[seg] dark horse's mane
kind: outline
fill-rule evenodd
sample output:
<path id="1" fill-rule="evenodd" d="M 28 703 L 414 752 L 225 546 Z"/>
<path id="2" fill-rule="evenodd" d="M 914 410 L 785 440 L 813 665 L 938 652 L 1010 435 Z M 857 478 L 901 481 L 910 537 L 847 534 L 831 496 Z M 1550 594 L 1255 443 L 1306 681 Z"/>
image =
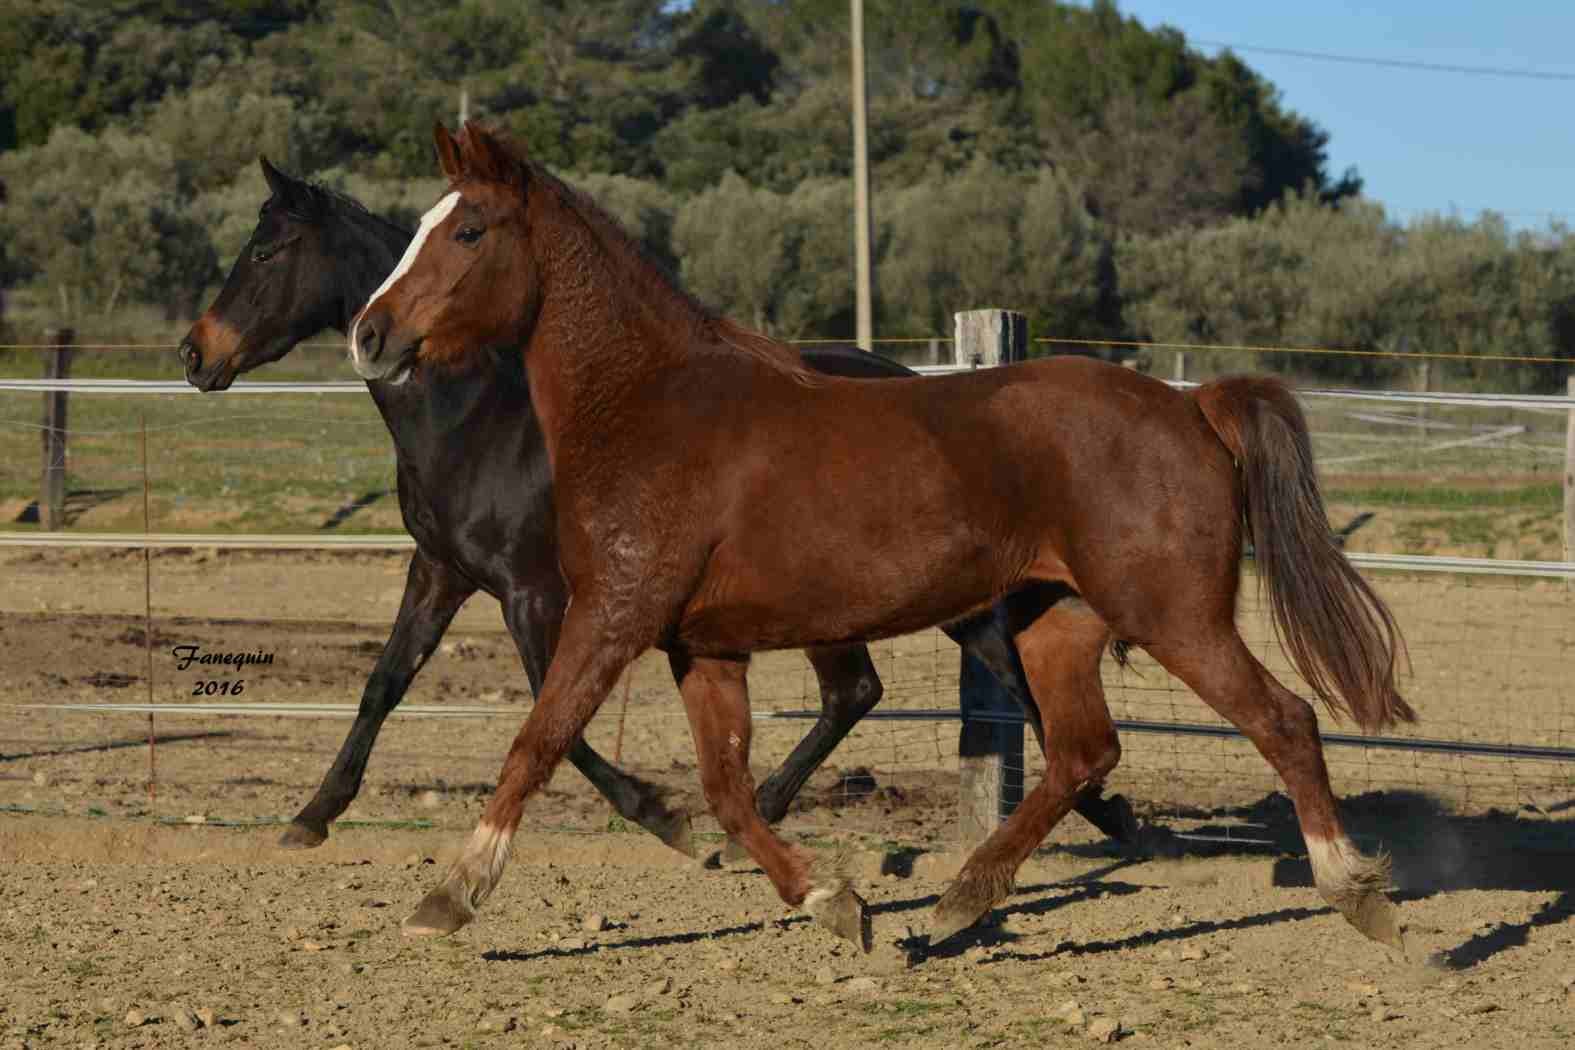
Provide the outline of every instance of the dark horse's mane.
<path id="1" fill-rule="evenodd" d="M 353 197 L 322 184 L 282 172 L 278 172 L 290 185 L 292 194 L 280 203 L 288 213 L 310 222 L 320 222 L 330 214 L 336 213 L 348 217 L 368 220 L 403 234 L 407 241 L 414 233 L 402 224 L 375 212 Z"/>
<path id="2" fill-rule="evenodd" d="M 693 338 L 701 348 L 740 351 L 806 385 L 817 385 L 821 378 L 803 365 L 798 351 L 765 335 L 729 319 L 687 291 L 678 280 L 628 229 L 585 192 L 577 189 L 528 156 L 522 147 L 506 136 L 495 134 L 493 138 L 507 150 L 506 160 L 517 166 L 512 171 L 496 157 L 476 157 L 479 151 L 464 150 L 467 167 L 465 176 L 503 183 L 523 192 L 531 180 L 550 190 L 556 199 L 583 223 L 611 253 L 631 263 L 625 275 L 633 281 L 637 294 L 676 300 L 694 320 Z M 473 138 L 462 131 L 461 142 Z"/>

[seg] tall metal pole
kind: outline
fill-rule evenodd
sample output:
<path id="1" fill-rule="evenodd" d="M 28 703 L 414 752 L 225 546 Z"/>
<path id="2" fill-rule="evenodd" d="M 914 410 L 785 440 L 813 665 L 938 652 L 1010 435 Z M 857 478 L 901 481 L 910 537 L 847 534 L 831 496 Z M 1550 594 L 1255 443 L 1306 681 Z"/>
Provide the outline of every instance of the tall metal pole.
<path id="1" fill-rule="evenodd" d="M 866 352 L 872 349 L 871 253 L 870 240 L 871 228 L 867 138 L 866 83 L 864 64 L 863 0 L 851 0 L 852 105 L 853 109 L 855 194 L 855 258 L 857 345 Z"/>

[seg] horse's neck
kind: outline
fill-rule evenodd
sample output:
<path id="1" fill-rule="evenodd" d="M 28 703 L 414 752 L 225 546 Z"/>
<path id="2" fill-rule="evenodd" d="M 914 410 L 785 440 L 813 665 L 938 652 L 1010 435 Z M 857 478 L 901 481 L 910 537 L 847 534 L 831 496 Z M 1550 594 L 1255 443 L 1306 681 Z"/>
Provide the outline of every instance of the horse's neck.
<path id="1" fill-rule="evenodd" d="M 620 257 L 586 227 L 579 226 L 557 241 L 552 257 L 542 261 L 545 294 L 525 354 L 533 388 L 549 391 L 565 406 L 600 404 L 620 392 L 639 389 L 652 375 L 683 363 L 707 322 L 696 305 L 652 273 L 644 261 Z"/>
<path id="2" fill-rule="evenodd" d="M 529 408 L 528 393 L 492 378 L 479 369 L 467 374 L 449 374 L 438 371 L 427 371 L 396 387 L 383 381 L 368 381 L 368 388 L 392 436 L 400 460 L 423 474 L 432 472 L 421 467 L 444 463 L 446 453 L 467 427 L 501 412 Z M 341 306 L 336 328 L 345 334 L 366 301 L 396 265 L 411 239 L 403 230 L 362 217 L 338 213 L 331 243 L 335 251 L 336 277 L 340 287 Z"/>
<path id="3" fill-rule="evenodd" d="M 347 333 L 353 320 L 371 295 L 398 263 L 411 239 L 407 232 L 369 218 L 340 213 L 334 216 L 335 228 L 330 242 L 335 250 L 336 273 L 341 293 L 337 328 L 342 333 Z"/>

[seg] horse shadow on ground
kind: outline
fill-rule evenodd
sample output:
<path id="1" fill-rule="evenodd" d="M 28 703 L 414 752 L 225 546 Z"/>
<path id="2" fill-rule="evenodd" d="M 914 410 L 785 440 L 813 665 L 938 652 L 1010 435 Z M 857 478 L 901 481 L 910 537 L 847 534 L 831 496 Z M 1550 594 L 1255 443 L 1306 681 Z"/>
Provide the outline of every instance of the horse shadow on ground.
<path id="1" fill-rule="evenodd" d="M 1466 890 L 1557 893 L 1524 923 L 1497 924 L 1434 956 L 1433 963 L 1451 969 L 1468 969 L 1504 951 L 1527 943 L 1533 929 L 1575 920 L 1575 821 L 1558 817 L 1575 809 L 1575 798 L 1519 807 L 1515 810 L 1489 809 L 1476 813 L 1454 813 L 1442 800 L 1421 791 L 1402 790 L 1366 793 L 1343 800 L 1342 813 L 1351 836 L 1364 850 L 1387 852 L 1391 859 L 1395 900 L 1403 902 Z M 1248 806 L 1176 814 L 1204 822 L 1192 834 L 1213 835 L 1250 823 L 1253 835 L 1269 844 L 1252 847 L 1275 855 L 1271 882 L 1275 887 L 1312 888 L 1314 883 L 1291 801 L 1277 791 Z M 1218 842 L 1202 844 L 1180 839 L 1162 829 L 1149 828 L 1147 845 L 1155 855 L 1194 856 L 1226 851 Z"/>
<path id="2" fill-rule="evenodd" d="M 62 508 L 62 525 L 70 525 L 88 511 L 100 505 L 111 502 L 132 491 L 129 487 L 109 489 L 73 489 L 65 493 Z M 41 524 L 41 516 L 39 502 L 35 500 L 24 507 L 13 522 L 19 524 Z"/>
<path id="3" fill-rule="evenodd" d="M 1461 890 L 1491 890 L 1557 893 L 1525 922 L 1491 926 L 1429 960 L 1446 969 L 1466 969 L 1528 942 L 1533 930 L 1575 920 L 1575 821 L 1548 818 L 1575 808 L 1575 799 L 1511 812 L 1453 813 L 1440 800 L 1419 791 L 1390 791 L 1353 796 L 1341 805 L 1349 833 L 1365 850 L 1385 849 L 1392 857 L 1396 900 L 1403 902 Z M 1322 905 L 1281 908 L 1231 919 L 1192 922 L 1106 941 L 1061 942 L 1042 951 L 1021 951 L 1020 937 L 1002 924 L 1013 915 L 1041 915 L 1085 901 L 1136 894 L 1153 887 L 1112 878 L 1123 869 L 1152 860 L 1252 854 L 1273 857 L 1272 886 L 1286 888 L 1314 887 L 1292 803 L 1277 791 L 1247 806 L 1169 812 L 1166 816 L 1200 823 L 1183 837 L 1159 824 L 1146 823 L 1138 842 L 1127 847 L 1105 843 L 1050 846 L 1048 852 L 1106 860 L 1102 866 L 1066 880 L 1016 887 L 1010 899 L 971 928 L 936 946 L 910 926 L 894 942 L 913 966 L 931 958 L 950 958 L 979 947 L 989 951 L 984 964 L 1098 954 L 1191 939 L 1203 935 L 1334 915 L 1334 909 Z M 784 928 L 810 922 L 805 916 L 791 917 L 572 948 L 549 947 L 533 952 L 491 951 L 482 956 L 490 961 L 521 961 L 673 945 L 759 933 L 769 924 Z M 899 916 L 933 907 L 938 894 L 872 903 L 870 916 Z M 881 872 L 908 876 L 920 849 L 889 852 Z"/>
<path id="4" fill-rule="evenodd" d="M 106 752 L 126 749 L 147 748 L 150 742 L 147 736 L 83 745 L 71 745 L 16 752 L 0 752 L 0 763 L 13 762 L 39 758 L 88 753 Z M 234 735 L 231 731 L 192 731 L 194 732 L 157 734 L 153 739 L 153 744 L 167 744 L 228 738 Z"/>

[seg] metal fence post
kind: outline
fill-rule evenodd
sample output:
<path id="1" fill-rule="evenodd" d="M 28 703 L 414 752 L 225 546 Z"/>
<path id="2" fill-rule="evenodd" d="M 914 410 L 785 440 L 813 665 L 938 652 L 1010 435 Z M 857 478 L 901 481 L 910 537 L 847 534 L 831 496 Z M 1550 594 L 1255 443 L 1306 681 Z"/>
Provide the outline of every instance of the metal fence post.
<path id="1" fill-rule="evenodd" d="M 56 531 L 64 527 L 64 506 L 66 491 L 67 423 L 67 391 L 45 391 L 44 402 L 42 440 L 42 482 L 38 506 L 40 526 L 47 531 Z M 55 333 L 52 342 L 57 348 L 46 353 L 44 379 L 68 379 L 76 332 L 70 328 L 60 328 Z"/>
<path id="2" fill-rule="evenodd" d="M 1016 807 L 1023 797 L 1024 728 L 1018 707 L 983 664 L 963 654 L 959 687 L 959 704 L 962 721 L 959 739 L 960 793 L 959 804 L 960 832 L 963 849 L 970 850 L 985 840 Z M 1027 320 L 1023 314 L 989 308 L 955 313 L 954 363 L 966 367 L 991 367 L 1026 359 L 1028 343 Z"/>

